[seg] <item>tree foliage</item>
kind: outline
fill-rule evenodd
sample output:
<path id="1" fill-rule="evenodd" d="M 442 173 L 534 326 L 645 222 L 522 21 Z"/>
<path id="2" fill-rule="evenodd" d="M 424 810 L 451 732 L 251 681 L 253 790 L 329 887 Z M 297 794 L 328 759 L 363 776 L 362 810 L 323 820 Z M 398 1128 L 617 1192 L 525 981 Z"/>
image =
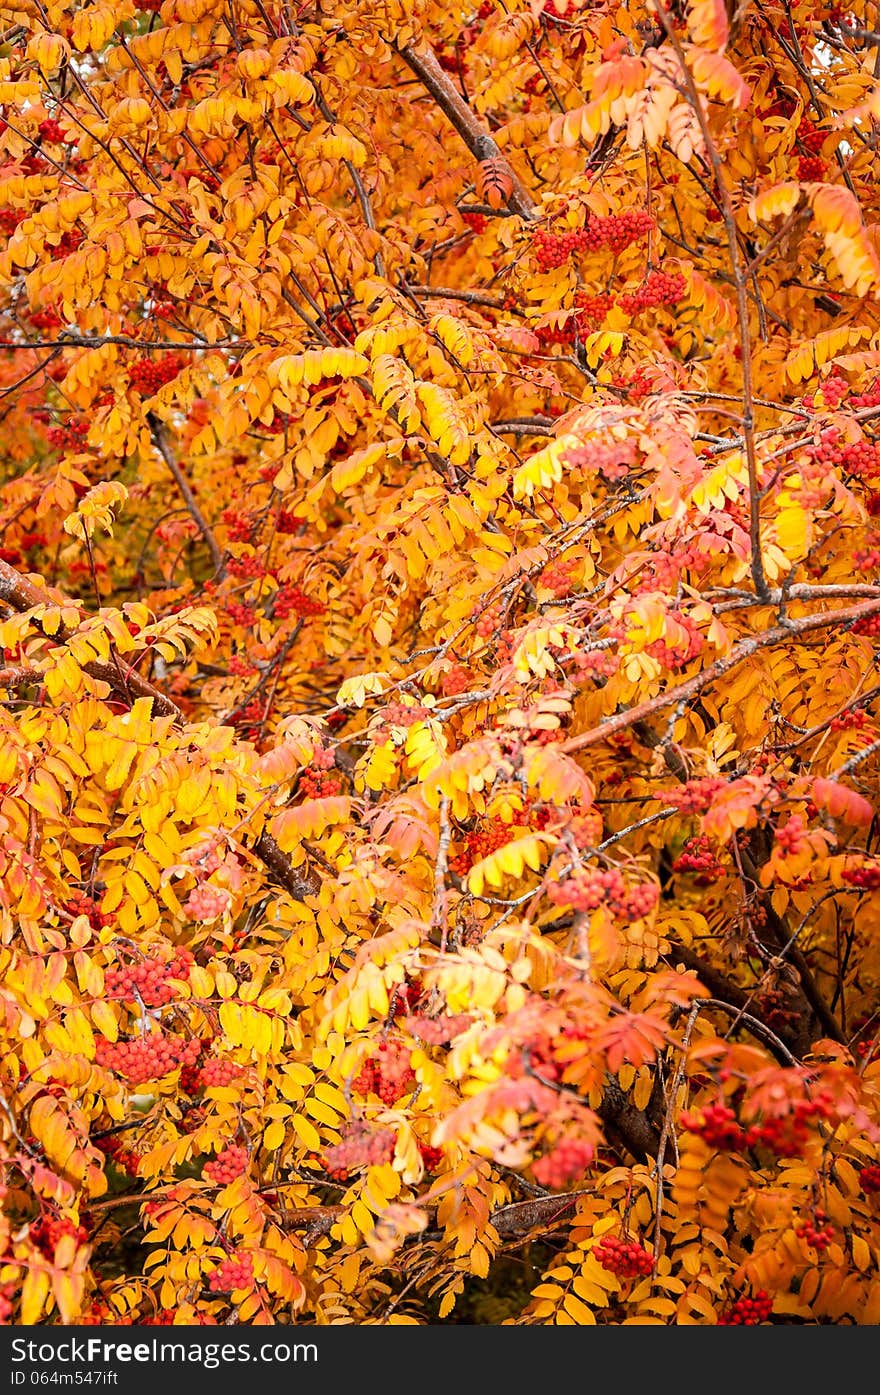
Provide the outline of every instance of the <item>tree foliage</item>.
<path id="1" fill-rule="evenodd" d="M 876 7 L 805 0 L 584 3 L 580 0 L 488 0 L 475 10 L 431 0 L 3 0 L 0 75 L 5 160 L 0 181 L 0 865 L 1 1315 L 12 1323 L 145 1322 L 628 1324 L 874 1323 L 880 1320 L 880 852 L 876 817 L 880 616 L 880 274 Z M 502 1284 L 513 1256 L 532 1281 Z"/>

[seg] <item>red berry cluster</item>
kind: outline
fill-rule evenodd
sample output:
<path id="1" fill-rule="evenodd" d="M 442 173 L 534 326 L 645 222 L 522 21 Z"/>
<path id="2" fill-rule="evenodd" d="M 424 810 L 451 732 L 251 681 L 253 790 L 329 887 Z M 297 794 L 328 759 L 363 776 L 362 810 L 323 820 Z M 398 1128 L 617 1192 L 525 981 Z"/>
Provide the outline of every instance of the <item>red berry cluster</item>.
<path id="1" fill-rule="evenodd" d="M 880 447 L 865 439 L 849 443 L 839 443 L 839 433 L 836 427 L 830 427 L 821 433 L 819 443 L 809 447 L 806 453 L 810 460 L 817 464 L 831 465 L 844 471 L 858 479 L 865 480 L 870 479 L 880 474 Z"/>
<path id="2" fill-rule="evenodd" d="M 466 212 L 462 214 L 462 218 L 466 225 L 475 233 L 479 234 L 483 232 L 487 225 L 487 218 L 482 214 L 475 212 Z"/>
<path id="3" fill-rule="evenodd" d="M 203 1176 L 218 1186 L 227 1185 L 246 1172 L 249 1160 L 247 1148 L 237 1145 L 229 1145 L 218 1154 L 216 1158 L 206 1164 L 203 1169 Z"/>
<path id="4" fill-rule="evenodd" d="M 555 902 L 587 913 L 603 905 L 617 918 L 628 921 L 638 920 L 648 915 L 656 905 L 659 890 L 655 883 L 647 882 L 628 887 L 620 870 L 613 868 L 604 872 L 580 870 L 565 880 L 555 883 L 548 889 L 548 897 Z"/>
<path id="5" fill-rule="evenodd" d="M 789 818 L 786 824 L 775 829 L 774 841 L 784 854 L 795 855 L 803 848 L 807 829 L 802 815 L 796 814 Z"/>
<path id="6" fill-rule="evenodd" d="M 653 1257 L 639 1242 L 613 1237 L 607 1237 L 594 1247 L 592 1254 L 603 1268 L 623 1278 L 628 1278 L 648 1275 L 653 1269 Z"/>
<path id="7" fill-rule="evenodd" d="M 75 918 L 84 915 L 88 918 L 91 927 L 97 934 L 101 930 L 115 921 L 115 917 L 111 912 L 105 913 L 101 912 L 93 898 L 83 893 L 79 893 L 64 903 L 63 908 L 69 915 Z"/>
<path id="8" fill-rule="evenodd" d="M 880 613 L 877 613 L 856 622 L 852 627 L 852 633 L 861 635 L 871 638 L 880 638 Z"/>
<path id="9" fill-rule="evenodd" d="M 338 795 L 342 789 L 342 781 L 339 775 L 331 772 L 335 759 L 332 751 L 318 751 L 313 755 L 311 763 L 300 772 L 298 783 L 298 791 L 305 799 L 318 799 Z"/>
<path id="10" fill-rule="evenodd" d="M 850 406 L 855 408 L 870 407 L 880 405 L 880 377 L 864 393 L 852 396 L 850 400 Z"/>
<path id="11" fill-rule="evenodd" d="M 84 240 L 84 234 L 81 230 L 74 228 L 63 235 L 57 245 L 56 250 L 59 257 L 66 257 L 71 254 L 79 248 Z"/>
<path id="12" fill-rule="evenodd" d="M 195 960 L 190 950 L 180 950 L 171 961 L 164 962 L 155 958 L 149 958 L 138 964 L 116 968 L 109 968 L 105 975 L 105 989 L 108 998 L 130 1001 L 140 1000 L 148 1007 L 165 1006 L 177 996 L 177 991 L 169 979 L 186 980 Z"/>
<path id="13" fill-rule="evenodd" d="M 720 863 L 708 837 L 703 834 L 688 839 L 678 857 L 671 866 L 674 872 L 696 874 L 695 879 L 697 885 L 705 886 L 710 885 L 725 875 L 725 869 Z"/>
<path id="14" fill-rule="evenodd" d="M 252 1289 L 254 1280 L 253 1263 L 251 1255 L 245 1254 L 237 1258 L 230 1257 L 223 1259 L 210 1276 L 208 1286 L 211 1292 L 220 1293 Z"/>
<path id="15" fill-rule="evenodd" d="M 444 1162 L 444 1154 L 442 1149 L 433 1147 L 427 1144 L 419 1143 L 418 1148 L 426 1172 L 430 1174 L 436 1173 Z"/>
<path id="16" fill-rule="evenodd" d="M 613 482 L 625 477 L 635 465 L 637 451 L 635 439 L 622 441 L 594 441 L 576 447 L 566 452 L 564 459 L 566 466 L 596 473 L 609 482 Z"/>
<path id="17" fill-rule="evenodd" d="M 231 657 L 228 665 L 229 673 L 234 676 L 243 677 L 249 677 L 258 671 L 255 665 L 251 660 L 237 654 Z"/>
<path id="18" fill-rule="evenodd" d="M 681 1117 L 682 1127 L 692 1133 L 702 1137 L 709 1146 L 721 1150 L 736 1150 L 745 1146 L 746 1134 L 738 1122 L 733 1110 L 721 1104 L 713 1104 L 702 1108 L 699 1112 L 685 1111 Z"/>
<path id="19" fill-rule="evenodd" d="M 865 572 L 872 572 L 880 567 L 880 545 L 869 548 L 854 551 L 852 558 L 852 564 L 857 570 Z"/>
<path id="20" fill-rule="evenodd" d="M 419 704 L 409 706 L 399 703 L 392 703 L 381 709 L 382 727 L 399 727 L 408 728 L 418 722 L 422 721 L 430 715 L 429 709 Z"/>
<path id="21" fill-rule="evenodd" d="M 848 884 L 861 890 L 874 891 L 880 889 L 880 860 L 872 862 L 864 862 L 859 865 L 845 867 L 843 873 L 843 880 Z"/>
<path id="22" fill-rule="evenodd" d="M 582 1177 L 593 1159 L 595 1150 L 591 1144 L 574 1140 L 563 1140 L 550 1151 L 533 1163 L 532 1172 L 537 1182 L 550 1190 L 556 1190 Z"/>
<path id="23" fill-rule="evenodd" d="M 803 1099 L 796 1102 L 788 1114 L 767 1118 L 763 1124 L 751 1126 L 747 1131 L 746 1140 L 748 1146 L 764 1145 L 780 1157 L 787 1158 L 798 1156 L 807 1142 L 812 1126 L 817 1120 L 833 1118 L 833 1100 L 822 1091 L 813 1099 Z"/>
<path id="24" fill-rule="evenodd" d="M 273 598 L 273 614 L 275 619 L 280 620 L 286 619 L 290 614 L 295 614 L 303 619 L 323 614 L 326 608 L 323 602 L 308 596 L 299 586 L 281 586 Z"/>
<path id="25" fill-rule="evenodd" d="M 46 433 L 47 442 L 54 449 L 77 449 L 83 445 L 90 430 L 89 424 L 85 420 L 70 416 L 63 422 L 50 427 Z"/>
<path id="26" fill-rule="evenodd" d="M 41 1252 L 49 1259 L 53 1258 L 58 1243 L 65 1236 L 73 1236 L 78 1245 L 88 1241 L 88 1232 L 84 1226 L 78 1225 L 68 1218 L 58 1217 L 45 1214 L 30 1224 L 28 1232 L 30 1239 Z"/>
<path id="27" fill-rule="evenodd" d="M 25 219 L 25 214 L 23 210 L 13 210 L 5 209 L 0 211 L 0 231 L 9 235 L 13 234 L 18 226 Z"/>
<path id="28" fill-rule="evenodd" d="M 835 1234 L 832 1225 L 824 1224 L 825 1218 L 825 1211 L 816 1208 L 812 1219 L 799 1222 L 795 1229 L 795 1234 L 819 1252 L 826 1250 L 834 1242 Z"/>
<path id="29" fill-rule="evenodd" d="M 247 629 L 251 628 L 255 622 L 256 614 L 254 607 L 245 603 L 227 602 L 226 611 L 232 623 Z"/>
<path id="30" fill-rule="evenodd" d="M 655 386 L 642 367 L 638 367 L 632 375 L 615 375 L 612 379 L 612 386 L 625 393 L 632 402 L 637 403 L 656 390 Z"/>
<path id="31" fill-rule="evenodd" d="M 60 328 L 64 322 L 56 309 L 50 307 L 44 310 L 36 310 L 31 313 L 30 320 L 33 327 L 39 330 L 52 330 Z"/>
<path id="32" fill-rule="evenodd" d="M 862 729 L 870 723 L 870 716 L 864 708 L 847 709 L 831 720 L 830 730 L 835 731 L 854 729 Z"/>
<path id="33" fill-rule="evenodd" d="M 304 518 L 288 510 L 280 509 L 277 515 L 275 524 L 277 532 L 281 534 L 295 534 L 306 523 Z"/>
<path id="34" fill-rule="evenodd" d="M 199 1069 L 199 1084 L 204 1088 L 225 1087 L 241 1077 L 244 1073 L 244 1067 L 230 1060 L 221 1058 L 210 1058 Z"/>
<path id="35" fill-rule="evenodd" d="M 719 777 L 702 777 L 687 782 L 673 789 L 664 790 L 657 795 L 686 814 L 701 814 L 707 812 L 716 796 L 725 786 L 726 782 Z"/>
<path id="36" fill-rule="evenodd" d="M 797 171 L 799 180 L 812 182 L 822 180 L 827 168 L 826 162 L 820 156 L 807 156 L 799 158 Z"/>
<path id="37" fill-rule="evenodd" d="M 880 1192 L 880 1164 L 871 1164 L 860 1169 L 859 1176 L 861 1190 L 867 1195 Z"/>
<path id="38" fill-rule="evenodd" d="M 798 142 L 812 154 L 817 154 L 821 150 L 828 133 L 820 130 L 809 120 L 805 118 L 800 121 L 796 134 Z"/>
<path id="39" fill-rule="evenodd" d="M 618 305 L 629 314 L 637 314 L 644 310 L 677 303 L 683 299 L 686 293 L 686 283 L 684 277 L 679 273 L 670 274 L 654 269 L 649 274 L 638 290 L 630 294 L 622 294 L 617 299 Z"/>
<path id="40" fill-rule="evenodd" d="M 264 561 L 255 554 L 247 554 L 229 559 L 227 569 L 231 575 L 237 578 L 253 579 L 265 577 L 267 569 Z"/>
<path id="41" fill-rule="evenodd" d="M 551 809 L 539 806 L 534 808 L 527 804 L 521 809 L 513 812 L 510 821 L 494 818 L 487 820 L 481 828 L 471 830 L 465 834 L 465 848 L 449 860 L 449 869 L 459 876 L 465 876 L 476 862 L 481 861 L 518 836 L 518 830 L 528 826 L 543 831 L 551 816 Z"/>
<path id="42" fill-rule="evenodd" d="M 821 382 L 819 390 L 826 408 L 836 409 L 849 391 L 849 385 L 845 379 L 833 372 Z M 815 410 L 815 397 L 810 395 L 803 398 L 803 404 L 809 410 Z"/>
<path id="43" fill-rule="evenodd" d="M 99 1066 L 114 1072 L 134 1085 L 156 1080 L 181 1065 L 193 1063 L 201 1053 L 202 1043 L 196 1038 L 187 1041 L 154 1033 L 146 1037 L 112 1043 L 102 1036 L 96 1039 L 96 1061 Z"/>
<path id="44" fill-rule="evenodd" d="M 338 1181 L 345 1181 L 351 1172 L 365 1166 L 385 1164 L 392 1158 L 396 1142 L 394 1133 L 388 1129 L 373 1130 L 364 1124 L 357 1121 L 344 1127 L 339 1143 L 328 1148 L 324 1157 L 325 1170 L 330 1177 Z"/>
<path id="45" fill-rule="evenodd" d="M 135 360 L 129 369 L 129 385 L 143 397 L 151 397 L 163 386 L 177 377 L 184 365 L 184 361 L 181 356 L 171 353 L 163 354 L 159 358 L 153 359 L 148 356 L 143 356 Z"/>
<path id="46" fill-rule="evenodd" d="M 599 293 L 592 295 L 587 295 L 580 293 L 575 296 L 576 318 L 579 328 L 591 322 L 595 324 L 600 323 L 605 319 L 615 303 L 613 296 L 608 293 Z"/>
<path id="47" fill-rule="evenodd" d="M 581 251 L 596 251 L 606 248 L 616 255 L 648 234 L 656 226 L 651 215 L 642 210 L 606 217 L 589 217 L 585 227 L 557 233 L 547 229 L 539 229 L 533 235 L 532 243 L 540 270 L 544 272 L 560 267 L 574 254 Z"/>
<path id="48" fill-rule="evenodd" d="M 671 611 L 670 616 L 673 626 L 665 638 L 657 640 L 646 646 L 645 653 L 656 660 L 665 668 L 674 669 L 683 667 L 700 653 L 705 643 L 704 637 L 696 623 L 687 615 L 679 611 Z"/>
<path id="49" fill-rule="evenodd" d="M 226 508 L 221 515 L 222 520 L 227 527 L 227 534 L 229 541 L 234 542 L 248 543 L 252 541 L 257 522 L 251 517 L 234 508 Z"/>
<path id="50" fill-rule="evenodd" d="M 137 1176 L 140 1160 L 138 1154 L 126 1148 L 123 1138 L 118 1134 L 107 1134 L 94 1139 L 95 1147 L 105 1154 L 118 1168 L 132 1176 Z"/>
<path id="51" fill-rule="evenodd" d="M 718 1326 L 755 1326 L 767 1321 L 772 1311 L 772 1300 L 764 1290 L 759 1290 L 752 1298 L 742 1297 L 737 1300 L 718 1317 Z"/>
<path id="52" fill-rule="evenodd" d="M 45 119 L 38 125 L 38 131 L 41 138 L 45 141 L 53 143 L 61 143 L 67 141 L 70 135 L 55 119 Z"/>
<path id="53" fill-rule="evenodd" d="M 352 1090 L 362 1095 L 374 1093 L 389 1107 L 411 1091 L 415 1082 L 415 1076 L 410 1063 L 410 1049 L 401 1043 L 386 1041 L 379 1045 L 377 1055 L 368 1059 L 352 1082 Z"/>

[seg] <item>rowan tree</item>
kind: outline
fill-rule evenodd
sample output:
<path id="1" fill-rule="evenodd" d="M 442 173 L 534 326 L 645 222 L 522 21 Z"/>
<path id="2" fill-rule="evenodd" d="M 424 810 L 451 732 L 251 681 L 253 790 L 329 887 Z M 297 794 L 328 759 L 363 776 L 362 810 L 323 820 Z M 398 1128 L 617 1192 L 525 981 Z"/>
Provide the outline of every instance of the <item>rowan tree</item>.
<path id="1" fill-rule="evenodd" d="M 486 0 L 477 8 L 434 0 L 4 0 L 0 17 L 0 448 L 0 1138 L 0 1317 L 11 1323 L 871 1324 L 880 1321 L 880 850 L 876 817 L 880 627 L 880 211 L 877 5 L 755 0 L 728 12 L 722 0 Z"/>

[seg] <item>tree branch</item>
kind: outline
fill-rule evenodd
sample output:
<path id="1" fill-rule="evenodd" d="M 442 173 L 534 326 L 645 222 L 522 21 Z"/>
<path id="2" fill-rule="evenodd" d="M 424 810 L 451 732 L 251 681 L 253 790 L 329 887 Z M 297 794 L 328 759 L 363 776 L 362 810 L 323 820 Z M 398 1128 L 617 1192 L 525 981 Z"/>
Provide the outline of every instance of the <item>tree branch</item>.
<path id="1" fill-rule="evenodd" d="M 168 444 L 163 424 L 152 412 L 148 412 L 146 417 L 153 443 L 160 454 L 173 477 L 187 508 L 203 537 L 211 555 L 217 577 L 222 577 L 225 571 L 224 555 L 210 527 L 202 513 L 189 482 L 174 456 Z"/>
<path id="2" fill-rule="evenodd" d="M 440 66 L 433 51 L 428 47 L 416 49 L 411 43 L 399 48 L 398 52 L 440 107 L 478 162 L 488 159 L 503 159 L 512 184 L 508 205 L 511 211 L 526 219 L 535 219 L 538 215 L 532 197 L 512 168 L 503 156 L 497 144 Z"/>

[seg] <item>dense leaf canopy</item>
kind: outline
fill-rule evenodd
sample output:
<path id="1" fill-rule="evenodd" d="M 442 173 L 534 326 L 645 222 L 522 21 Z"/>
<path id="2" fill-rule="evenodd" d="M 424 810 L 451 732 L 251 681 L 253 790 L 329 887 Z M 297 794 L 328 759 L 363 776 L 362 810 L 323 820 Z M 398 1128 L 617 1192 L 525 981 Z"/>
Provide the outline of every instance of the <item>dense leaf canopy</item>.
<path id="1" fill-rule="evenodd" d="M 880 674 L 880 169 L 876 6 L 724 0 L 486 0 L 477 10 L 436 0 L 3 0 L 0 16 L 0 841 L 0 1319 L 14 1323 L 875 1323 L 880 1321 L 880 853 L 877 818 Z"/>

